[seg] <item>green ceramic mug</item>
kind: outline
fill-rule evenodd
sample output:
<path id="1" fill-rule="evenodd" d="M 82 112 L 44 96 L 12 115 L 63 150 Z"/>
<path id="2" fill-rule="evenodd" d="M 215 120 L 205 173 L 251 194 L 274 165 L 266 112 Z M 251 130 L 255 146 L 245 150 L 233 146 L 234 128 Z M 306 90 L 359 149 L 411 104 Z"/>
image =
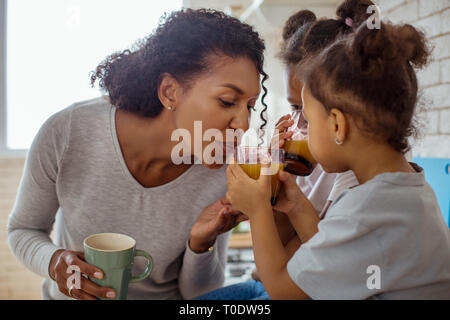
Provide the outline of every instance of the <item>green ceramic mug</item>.
<path id="1" fill-rule="evenodd" d="M 111 233 L 105 233 L 101 234 L 95 234 L 88 237 L 84 240 L 84 249 L 85 259 L 87 263 L 95 266 L 102 270 L 105 277 L 101 280 L 89 277 L 89 279 L 100 286 L 114 289 L 116 293 L 116 300 L 125 300 L 127 296 L 128 288 L 129 283 L 139 282 L 147 278 L 151 273 L 153 266 L 153 261 L 151 256 L 145 251 L 136 249 L 136 241 L 132 238 L 126 235 Z M 132 268 L 135 256 L 141 256 L 147 258 L 147 266 L 143 273 L 137 276 L 132 276 Z"/>

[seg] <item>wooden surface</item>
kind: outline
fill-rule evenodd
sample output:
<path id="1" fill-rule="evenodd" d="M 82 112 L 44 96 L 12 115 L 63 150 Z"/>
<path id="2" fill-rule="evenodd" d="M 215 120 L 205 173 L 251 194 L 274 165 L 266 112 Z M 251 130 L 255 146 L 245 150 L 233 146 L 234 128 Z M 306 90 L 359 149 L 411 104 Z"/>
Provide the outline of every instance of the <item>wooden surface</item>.
<path id="1" fill-rule="evenodd" d="M 229 247 L 232 248 L 252 248 L 252 243 L 251 234 L 249 233 L 235 233 L 237 234 L 233 234 L 230 236 Z"/>
<path id="2" fill-rule="evenodd" d="M 41 277 L 33 273 L 24 267 L 9 250 L 7 239 L 7 221 L 15 200 L 17 190 L 23 170 L 24 162 L 24 158 L 14 159 L 6 158 L 8 159 L 0 159 L 0 254 L 0 300 L 37 300 L 41 299 Z"/>

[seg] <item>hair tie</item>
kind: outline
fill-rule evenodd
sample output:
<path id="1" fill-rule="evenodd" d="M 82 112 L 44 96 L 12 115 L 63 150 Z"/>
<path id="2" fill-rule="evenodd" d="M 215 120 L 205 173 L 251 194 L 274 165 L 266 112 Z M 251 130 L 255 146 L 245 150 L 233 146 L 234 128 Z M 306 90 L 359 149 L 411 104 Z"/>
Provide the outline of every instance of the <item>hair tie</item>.
<path id="1" fill-rule="evenodd" d="M 353 19 L 349 17 L 345 19 L 345 24 L 350 27 L 353 27 Z"/>

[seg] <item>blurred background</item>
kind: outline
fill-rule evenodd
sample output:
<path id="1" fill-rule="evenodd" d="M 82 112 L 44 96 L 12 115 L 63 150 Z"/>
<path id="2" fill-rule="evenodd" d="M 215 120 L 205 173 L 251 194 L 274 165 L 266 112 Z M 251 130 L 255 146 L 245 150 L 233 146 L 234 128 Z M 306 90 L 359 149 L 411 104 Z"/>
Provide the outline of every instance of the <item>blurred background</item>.
<path id="1" fill-rule="evenodd" d="M 161 14 L 184 7 L 219 9 L 254 26 L 265 40 L 267 46 L 265 71 L 270 77 L 267 86 L 269 93 L 267 98 L 269 130 L 282 115 L 289 113 L 289 105 L 285 99 L 285 87 L 282 64 L 275 57 L 279 49 L 283 24 L 289 16 L 302 9 L 313 10 L 318 17 L 335 17 L 335 10 L 341 1 L 331 0 L 167 0 L 163 1 L 121 0 L 0 0 L 0 277 L 0 299 L 40 299 L 40 278 L 24 268 L 9 251 L 6 236 L 6 223 L 14 202 L 24 163 L 26 152 L 39 128 L 48 117 L 74 103 L 101 95 L 98 89 L 89 87 L 89 74 L 108 54 L 130 48 L 135 41 L 148 35 L 157 25 Z M 450 177 L 449 173 L 450 141 L 450 0 L 380 0 L 375 2 L 379 5 L 383 19 L 410 23 L 424 30 L 434 47 L 433 61 L 424 71 L 419 72 L 419 81 L 427 110 L 421 114 L 425 126 L 420 140 L 412 141 L 414 160 L 425 167 L 427 178 L 435 190 L 445 219 L 448 224 L 450 196 Z M 248 276 L 252 260 L 250 239 L 239 234 L 232 240 L 229 261 L 235 263 L 227 270 L 228 284 Z M 252 127 L 259 128 L 258 117 L 253 117 Z"/>

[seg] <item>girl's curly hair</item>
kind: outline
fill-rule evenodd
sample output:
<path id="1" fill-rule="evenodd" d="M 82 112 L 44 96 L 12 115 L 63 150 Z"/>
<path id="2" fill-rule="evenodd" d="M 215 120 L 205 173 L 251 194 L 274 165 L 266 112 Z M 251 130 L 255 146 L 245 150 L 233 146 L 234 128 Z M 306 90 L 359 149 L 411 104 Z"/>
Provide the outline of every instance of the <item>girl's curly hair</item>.
<path id="1" fill-rule="evenodd" d="M 242 22 L 219 11 L 207 9 L 183 9 L 162 17 L 158 27 L 147 37 L 136 42 L 133 49 L 115 53 L 106 58 L 90 75 L 92 87 L 98 80 L 100 88 L 108 93 L 111 103 L 118 108 L 132 112 L 145 117 L 156 117 L 163 111 L 163 106 L 158 97 L 158 88 L 162 74 L 167 73 L 171 75 L 187 88 L 194 77 L 210 69 L 207 57 L 212 54 L 221 54 L 234 58 L 246 57 L 253 61 L 262 77 L 262 86 L 264 93 L 262 97 L 263 110 L 260 115 L 263 122 L 262 130 L 267 123 L 265 116 L 267 106 L 264 100 L 268 92 L 264 84 L 268 77 L 263 69 L 265 44 L 256 31 L 249 25 Z"/>

